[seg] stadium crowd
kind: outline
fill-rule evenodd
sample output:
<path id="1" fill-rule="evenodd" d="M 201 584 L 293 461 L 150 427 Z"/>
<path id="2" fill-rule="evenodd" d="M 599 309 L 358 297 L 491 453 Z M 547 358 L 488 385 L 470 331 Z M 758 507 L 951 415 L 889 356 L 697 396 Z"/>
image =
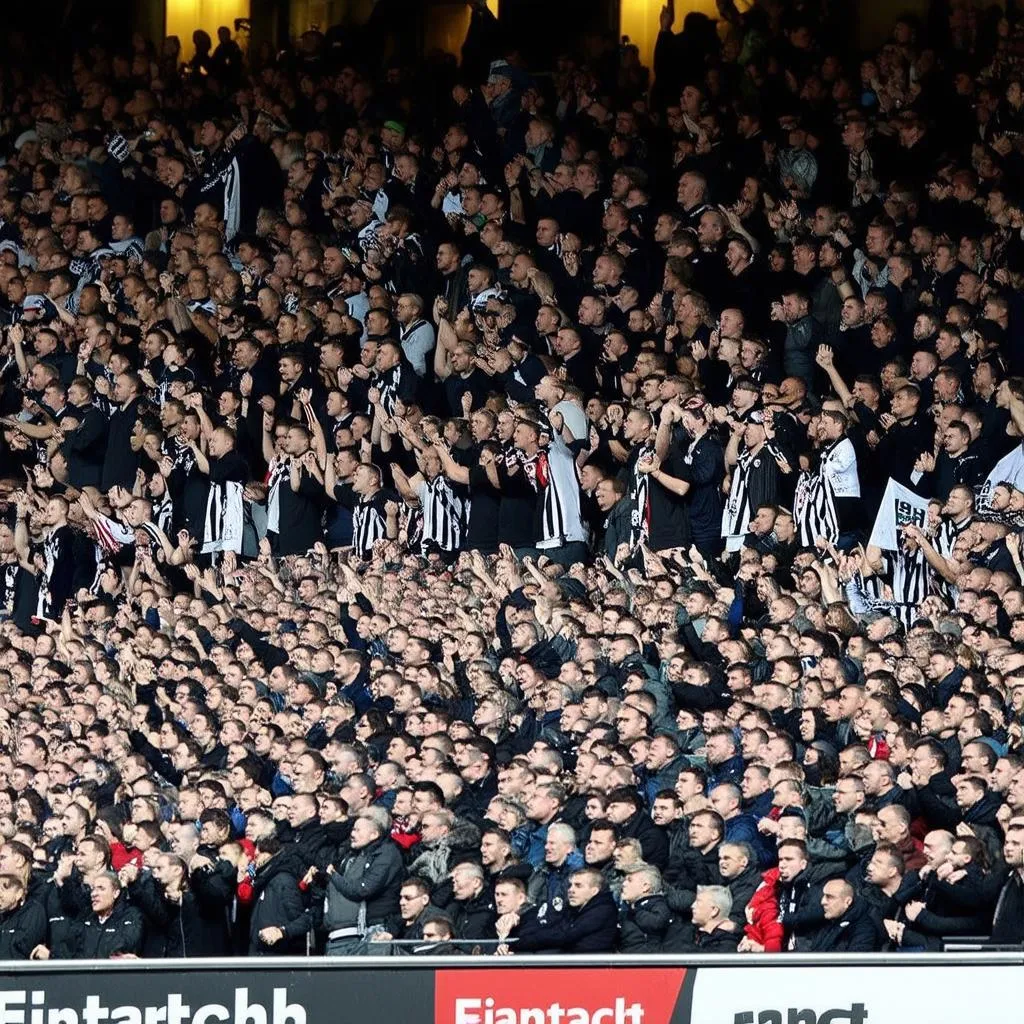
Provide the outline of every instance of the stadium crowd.
<path id="1" fill-rule="evenodd" d="M 886 45 L 860 60 L 827 6 L 760 0 L 743 13 L 722 0 L 717 21 L 664 9 L 651 79 L 632 45 L 588 39 L 548 76 L 532 76 L 477 2 L 461 64 L 351 63 L 343 34 L 306 34 L 290 51 L 243 53 L 226 28 L 184 64 L 179 44 L 89 47 L 67 64 L 3 69 L 0 186 L 0 959 L 289 954 L 940 950 L 950 937 L 1024 941 L 1024 297 L 1024 33 L 1002 13 L 953 0 L 896 23 Z"/>

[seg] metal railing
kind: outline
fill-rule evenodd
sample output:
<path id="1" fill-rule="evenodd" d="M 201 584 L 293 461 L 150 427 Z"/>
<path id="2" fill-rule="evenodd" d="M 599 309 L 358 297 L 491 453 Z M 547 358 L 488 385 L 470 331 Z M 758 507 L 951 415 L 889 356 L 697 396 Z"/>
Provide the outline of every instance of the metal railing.
<path id="1" fill-rule="evenodd" d="M 422 957 L 357 956 L 353 957 L 260 957 L 175 959 L 0 961 L 0 973 L 41 973 L 99 971 L 205 972 L 220 971 L 244 972 L 246 961 L 251 962 L 254 971 L 270 968 L 288 968 L 305 972 L 344 969 L 364 970 L 370 966 L 402 971 L 436 967 L 452 970 L 486 967 L 492 969 L 615 967 L 691 967 L 708 969 L 818 967 L 887 967 L 1024 966 L 1024 949 L 993 951 L 969 950 L 943 953 L 740 954 L 712 955 L 651 954 L 553 955 Z"/>

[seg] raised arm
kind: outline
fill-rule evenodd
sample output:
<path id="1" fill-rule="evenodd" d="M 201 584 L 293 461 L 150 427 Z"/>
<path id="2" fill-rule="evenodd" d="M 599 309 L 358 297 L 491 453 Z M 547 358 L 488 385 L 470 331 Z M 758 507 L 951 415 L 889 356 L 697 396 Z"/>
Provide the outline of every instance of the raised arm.
<path id="1" fill-rule="evenodd" d="M 419 501 L 417 492 L 420 484 L 424 482 L 424 478 L 418 473 L 414 474 L 410 479 L 397 465 L 392 465 L 392 474 L 396 488 L 403 499 L 407 504 L 414 505 Z"/>
<path id="2" fill-rule="evenodd" d="M 448 356 L 449 351 L 453 348 L 457 341 L 453 325 L 444 316 L 442 310 L 447 311 L 447 305 L 442 298 L 435 301 L 434 312 L 437 328 L 437 336 L 434 354 L 434 370 L 439 380 L 444 380 L 451 374 L 451 368 Z"/>
<path id="3" fill-rule="evenodd" d="M 647 474 L 667 490 L 679 496 L 685 496 L 691 488 L 690 482 L 671 476 L 660 469 L 660 460 L 656 456 L 652 459 L 641 459 L 636 466 L 638 472 Z"/>
<path id="4" fill-rule="evenodd" d="M 823 345 L 818 348 L 816 356 L 816 364 L 826 372 L 837 395 L 847 409 L 851 409 L 855 401 L 854 397 L 835 367 L 833 349 L 829 346 Z"/>
<path id="5" fill-rule="evenodd" d="M 470 472 L 468 468 L 457 463 L 452 457 L 450 450 L 447 445 L 440 441 L 434 444 L 433 449 L 437 454 L 440 460 L 444 474 L 454 482 L 465 486 L 469 484 Z"/>

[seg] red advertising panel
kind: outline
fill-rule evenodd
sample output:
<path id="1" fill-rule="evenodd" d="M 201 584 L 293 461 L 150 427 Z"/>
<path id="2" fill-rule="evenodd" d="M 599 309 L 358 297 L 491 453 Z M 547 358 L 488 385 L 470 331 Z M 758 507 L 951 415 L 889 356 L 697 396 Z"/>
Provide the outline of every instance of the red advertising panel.
<path id="1" fill-rule="evenodd" d="M 685 968 L 531 968 L 523 961 L 514 968 L 439 970 L 435 978 L 435 1024 L 683 1024 L 688 1018 L 689 990 Z"/>

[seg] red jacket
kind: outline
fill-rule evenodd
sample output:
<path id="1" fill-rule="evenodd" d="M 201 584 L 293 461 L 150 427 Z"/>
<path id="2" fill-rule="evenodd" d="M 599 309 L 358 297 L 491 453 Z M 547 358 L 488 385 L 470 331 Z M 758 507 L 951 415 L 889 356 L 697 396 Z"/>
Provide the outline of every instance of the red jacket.
<path id="1" fill-rule="evenodd" d="M 393 820 L 391 839 L 401 847 L 403 851 L 408 852 L 414 846 L 421 841 L 421 835 L 415 829 L 406 816 L 396 816 Z"/>
<path id="2" fill-rule="evenodd" d="M 924 853 L 923 842 L 910 834 L 896 847 L 903 859 L 907 871 L 920 869 L 928 860 Z"/>
<path id="3" fill-rule="evenodd" d="M 110 845 L 111 863 L 114 872 L 118 872 L 128 864 L 133 864 L 141 871 L 144 865 L 142 852 L 133 847 L 129 848 L 119 841 L 113 840 Z"/>
<path id="4" fill-rule="evenodd" d="M 755 891 L 746 908 L 747 925 L 744 930 L 746 936 L 764 947 L 765 952 L 777 953 L 782 951 L 784 928 L 779 919 L 779 906 L 777 893 L 778 869 L 774 868 L 762 874 L 762 883 Z"/>

